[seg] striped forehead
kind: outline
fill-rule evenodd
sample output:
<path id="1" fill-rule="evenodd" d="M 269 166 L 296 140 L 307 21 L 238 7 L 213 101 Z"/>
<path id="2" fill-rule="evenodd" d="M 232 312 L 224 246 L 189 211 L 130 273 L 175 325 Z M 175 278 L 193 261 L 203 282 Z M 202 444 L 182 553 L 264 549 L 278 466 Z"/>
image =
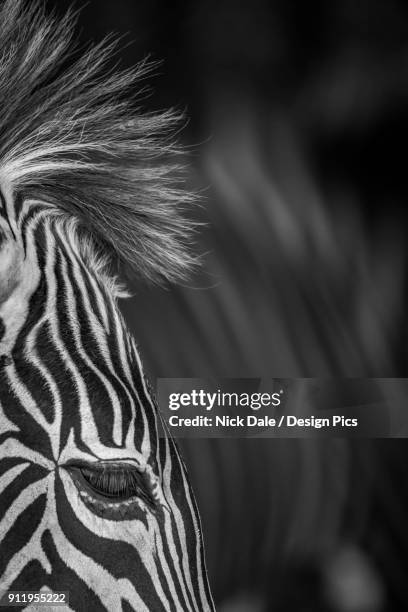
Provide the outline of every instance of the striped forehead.
<path id="1" fill-rule="evenodd" d="M 39 428 L 35 427 L 38 440 L 51 435 L 43 423 L 56 418 L 58 412 L 60 423 L 58 453 L 66 445 L 71 430 L 78 452 L 90 452 L 101 458 L 110 458 L 124 455 L 137 457 L 140 462 L 155 460 L 157 449 L 157 420 L 156 410 L 147 387 L 136 345 L 128 333 L 117 306 L 115 298 L 82 256 L 74 224 L 60 215 L 54 216 L 50 209 L 37 203 L 25 203 L 19 207 L 17 227 L 28 257 L 35 255 L 40 271 L 40 282 L 31 299 L 36 315 L 30 316 L 20 333 L 14 352 L 20 356 L 7 370 L 14 396 L 13 400 L 23 417 L 28 409 Z M 40 446 L 56 453 L 55 430 L 54 441 L 48 445 L 41 441 Z"/>

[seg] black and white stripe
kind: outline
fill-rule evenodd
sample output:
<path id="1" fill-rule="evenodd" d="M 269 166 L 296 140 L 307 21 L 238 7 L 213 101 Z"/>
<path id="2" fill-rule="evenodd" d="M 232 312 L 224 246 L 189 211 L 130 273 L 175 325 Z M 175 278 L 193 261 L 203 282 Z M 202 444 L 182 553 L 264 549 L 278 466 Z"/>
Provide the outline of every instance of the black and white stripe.
<path id="1" fill-rule="evenodd" d="M 110 286 L 88 264 L 84 257 L 75 224 L 71 219 L 35 202 L 25 202 L 18 219 L 11 219 L 17 245 L 22 244 L 21 231 L 25 234 L 26 256 L 22 263 L 15 299 L 28 299 L 23 316 L 6 321 L 0 309 L 8 347 L 7 358 L 1 366 L 0 495 L 1 589 L 38 590 L 44 586 L 56 590 L 70 590 L 72 609 L 188 610 L 195 611 L 213 609 L 206 578 L 199 519 L 184 467 L 174 443 L 163 429 L 146 383 L 137 349 L 126 329 Z M 82 476 L 82 468 L 92 469 L 98 464 L 121 466 L 138 474 L 140 491 L 117 502 L 93 490 Z M 30 295 L 24 296 L 30 277 L 35 278 Z M 7 216 L 3 209 L 2 224 Z"/>
<path id="2" fill-rule="evenodd" d="M 179 205 L 191 200 L 171 179 L 179 164 L 173 159 L 180 154 L 170 135 L 178 119 L 171 113 L 142 116 L 135 112 L 134 88 L 146 65 L 117 74 L 107 67 L 114 45 L 105 41 L 70 62 L 67 55 L 72 51 L 73 21 L 69 15 L 61 20 L 46 16 L 39 3 L 7 0 L 0 4 L 0 521 L 0 589 L 69 591 L 71 610 L 201 611 L 213 609 L 206 573 L 199 517 L 183 462 L 174 443 L 165 430 L 145 379 L 138 351 L 118 309 L 117 300 L 126 293 L 112 272 L 119 261 L 154 279 L 178 279 L 194 261 L 186 249 L 192 225 L 179 213 Z"/>

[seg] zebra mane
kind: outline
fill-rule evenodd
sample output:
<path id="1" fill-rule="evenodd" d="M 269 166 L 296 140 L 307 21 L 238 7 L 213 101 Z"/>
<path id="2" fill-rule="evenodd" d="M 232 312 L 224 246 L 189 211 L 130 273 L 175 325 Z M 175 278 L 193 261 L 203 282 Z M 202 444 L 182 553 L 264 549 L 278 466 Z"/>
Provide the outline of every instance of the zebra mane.
<path id="1" fill-rule="evenodd" d="M 117 41 L 109 38 L 79 54 L 73 39 L 75 19 L 70 12 L 61 19 L 52 14 L 47 16 L 40 1 L 6 0 L 0 4 L 0 181 L 22 197 L 44 201 L 77 218 L 86 236 L 91 236 L 99 252 L 113 254 L 113 260 L 123 262 L 149 279 L 156 281 L 161 279 L 178 280 L 195 260 L 188 250 L 194 223 L 183 216 L 182 208 L 194 198 L 189 193 L 177 187 L 182 167 L 180 150 L 174 142 L 174 134 L 181 117 L 173 111 L 141 114 L 137 106 L 137 94 L 140 89 L 140 80 L 151 68 L 145 61 L 134 68 L 118 71 L 110 69 L 108 65 L 117 48 Z"/>

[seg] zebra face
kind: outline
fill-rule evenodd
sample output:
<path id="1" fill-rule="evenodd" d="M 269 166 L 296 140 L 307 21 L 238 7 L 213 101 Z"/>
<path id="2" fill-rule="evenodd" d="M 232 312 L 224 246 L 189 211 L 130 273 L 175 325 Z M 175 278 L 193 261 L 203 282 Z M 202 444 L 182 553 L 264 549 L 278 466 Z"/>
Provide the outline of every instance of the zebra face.
<path id="1" fill-rule="evenodd" d="M 76 222 L 46 205 L 3 197 L 0 218 L 0 465 L 0 589 L 68 591 L 72 610 L 200 611 L 213 609 L 206 579 L 199 520 L 182 461 L 174 443 L 162 429 L 160 419 L 146 383 L 136 345 L 127 331 L 115 301 L 119 291 L 88 244 L 83 242 Z"/>

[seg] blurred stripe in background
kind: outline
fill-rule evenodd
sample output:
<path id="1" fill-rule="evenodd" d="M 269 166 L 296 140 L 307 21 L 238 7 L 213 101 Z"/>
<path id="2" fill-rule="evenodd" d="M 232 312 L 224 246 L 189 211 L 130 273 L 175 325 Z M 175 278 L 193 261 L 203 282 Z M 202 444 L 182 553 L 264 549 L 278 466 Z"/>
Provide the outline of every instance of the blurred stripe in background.
<path id="1" fill-rule="evenodd" d="M 154 87 L 144 106 L 152 110 L 174 106 L 185 109 L 189 121 L 179 136 L 191 151 L 187 187 L 203 194 L 202 204 L 190 213 L 205 225 L 197 236 L 197 251 L 203 254 L 203 268 L 185 287 L 153 288 L 134 283 L 135 297 L 122 305 L 143 351 L 150 377 L 393 377 L 406 375 L 406 203 L 408 198 L 405 153 L 408 131 L 408 5 L 402 1 L 364 0 L 311 0 L 178 1 L 90 0 L 81 15 L 83 41 L 117 30 L 129 44 L 121 54 L 121 62 L 131 64 L 147 54 L 162 63 L 149 83 Z M 186 462 L 195 488 L 203 520 L 211 581 L 219 608 L 225 612 L 278 611 L 377 612 L 408 610 L 405 590 L 408 544 L 404 528 L 408 507 L 405 467 L 407 449 L 405 441 L 279 440 L 230 440 L 182 440 Z M 69 2 L 48 1 L 58 9 Z"/>

